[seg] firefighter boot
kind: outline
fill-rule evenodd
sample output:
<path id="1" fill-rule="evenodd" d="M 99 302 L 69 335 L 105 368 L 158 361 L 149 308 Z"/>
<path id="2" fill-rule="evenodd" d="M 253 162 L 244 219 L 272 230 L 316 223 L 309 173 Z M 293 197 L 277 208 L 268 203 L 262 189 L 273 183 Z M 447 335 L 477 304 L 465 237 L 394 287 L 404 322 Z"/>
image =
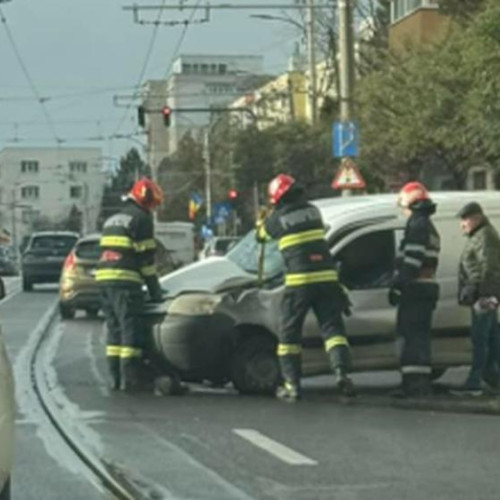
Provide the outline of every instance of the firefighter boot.
<path id="1" fill-rule="evenodd" d="M 276 397 L 283 401 L 292 403 L 298 401 L 301 397 L 301 392 L 300 387 L 296 384 L 289 382 L 285 381 L 283 385 L 279 387 L 276 392 Z"/>
<path id="2" fill-rule="evenodd" d="M 136 393 L 141 392 L 145 389 L 139 377 L 140 363 L 141 362 L 140 358 L 133 357 L 131 358 L 126 358 L 121 360 L 121 390 L 125 392 L 132 393 Z"/>
<path id="3" fill-rule="evenodd" d="M 162 376 L 155 379 L 154 384 L 154 394 L 157 396 L 164 396 L 168 395 L 175 396 L 181 396 L 186 394 L 189 390 L 188 385 L 182 384 L 179 378 L 172 376 Z"/>
<path id="4" fill-rule="evenodd" d="M 347 374 L 347 370 L 344 368 L 337 368 L 335 372 L 337 389 L 338 389 L 341 396 L 348 398 L 355 398 L 357 394 L 354 384 L 350 378 Z"/>
<path id="5" fill-rule="evenodd" d="M 118 391 L 120 388 L 120 356 L 108 356 L 107 358 L 110 376 L 109 385 L 109 389 L 112 391 Z"/>

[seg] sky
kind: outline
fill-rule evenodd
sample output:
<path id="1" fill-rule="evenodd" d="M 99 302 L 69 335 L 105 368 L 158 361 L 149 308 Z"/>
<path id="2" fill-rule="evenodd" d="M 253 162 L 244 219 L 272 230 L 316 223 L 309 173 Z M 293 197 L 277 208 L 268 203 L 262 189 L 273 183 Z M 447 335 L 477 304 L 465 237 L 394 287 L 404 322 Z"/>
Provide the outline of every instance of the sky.
<path id="1" fill-rule="evenodd" d="M 11 0 L 7 4 L 0 0 L 0 7 L 6 21 L 0 24 L 0 149 L 10 146 L 56 146 L 56 136 L 63 146 L 101 146 L 104 157 L 116 159 L 132 146 L 138 147 L 139 135 L 133 140 L 108 139 L 111 135 L 137 133 L 136 108 L 117 107 L 114 103 L 114 95 L 129 95 L 135 90 L 144 67 L 143 80 L 163 78 L 168 74 L 175 54 L 203 53 L 210 54 L 263 54 L 266 73 L 278 74 L 286 70 L 288 60 L 300 35 L 293 26 L 283 23 L 251 19 L 251 13 L 281 14 L 268 11 L 213 11 L 210 23 L 189 25 L 182 38 L 183 26 L 158 28 L 153 42 L 154 26 L 134 24 L 133 13 L 122 10 L 123 5 L 133 5 L 133 0 Z M 193 11 L 164 11 L 163 19 L 186 19 Z M 136 0 L 137 5 L 178 4 L 176 0 Z M 6 27 L 17 46 L 24 66 L 31 78 L 30 84 L 16 56 Z M 157 18 L 158 11 L 141 12 L 142 19 L 153 20 Z M 199 0 L 183 0 L 188 5 L 195 5 Z M 266 3 L 266 0 L 253 0 L 247 3 Z M 35 93 L 44 101 L 43 107 L 35 97 Z M 232 4 L 245 3 L 240 0 L 231 0 Z M 194 15 L 194 19 L 203 17 L 201 12 Z M 284 0 L 278 3 L 291 3 Z"/>

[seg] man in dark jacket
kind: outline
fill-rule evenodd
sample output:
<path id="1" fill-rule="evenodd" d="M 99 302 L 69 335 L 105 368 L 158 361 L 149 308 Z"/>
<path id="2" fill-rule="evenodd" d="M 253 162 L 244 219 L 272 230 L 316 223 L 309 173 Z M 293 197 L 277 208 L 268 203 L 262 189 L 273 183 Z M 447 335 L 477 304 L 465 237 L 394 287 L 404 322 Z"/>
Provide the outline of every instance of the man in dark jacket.
<path id="1" fill-rule="evenodd" d="M 389 294 L 390 304 L 398 306 L 397 325 L 397 333 L 402 342 L 400 357 L 400 367 L 402 378 L 402 388 L 396 395 L 404 397 L 408 396 L 413 397 L 424 396 L 431 391 L 431 329 L 432 315 L 438 299 L 439 287 L 435 280 L 440 248 L 440 240 L 439 235 L 430 218 L 435 213 L 436 207 L 429 197 L 427 190 L 421 183 L 412 182 L 405 185 L 400 193 L 399 204 L 408 218 L 403 239 L 400 246 L 395 279 Z"/>
<path id="2" fill-rule="evenodd" d="M 163 194 L 159 186 L 148 178 L 142 178 L 135 183 L 127 198 L 121 211 L 107 219 L 104 225 L 100 242 L 100 258 L 96 273 L 96 280 L 101 286 L 102 306 L 106 319 L 108 332 L 106 353 L 111 377 L 111 389 L 131 391 L 139 389 L 141 384 L 140 375 L 143 350 L 145 346 L 144 329 L 141 319 L 144 307 L 142 285 L 146 283 L 152 302 L 161 302 L 163 298 L 156 271 L 155 261 L 156 242 L 154 238 L 152 211 L 163 201 Z"/>
<path id="3" fill-rule="evenodd" d="M 461 390 L 479 396 L 482 392 L 482 380 L 495 388 L 499 386 L 500 378 L 500 341 L 498 327 L 498 306 L 500 298 L 500 237 L 485 215 L 480 205 L 474 201 L 464 206 L 458 214 L 461 220 L 461 226 L 467 238 L 466 244 L 460 259 L 459 272 L 459 304 L 472 307 L 472 318 L 471 335 L 473 347 L 473 354 L 472 365 L 467 379 Z"/>
<path id="4" fill-rule="evenodd" d="M 287 401 L 295 401 L 301 397 L 300 381 L 301 375 L 302 328 L 306 314 L 312 308 L 320 324 L 322 334 L 332 369 L 337 377 L 337 386 L 343 396 L 354 397 L 355 391 L 352 382 L 347 375 L 350 365 L 350 353 L 348 341 L 346 337 L 342 314 L 349 304 L 346 294 L 338 282 L 338 278 L 325 237 L 325 228 L 319 211 L 316 207 L 305 200 L 303 190 L 290 175 L 280 174 L 269 184 L 269 199 L 275 210 L 265 219 L 257 223 L 258 239 L 271 238 L 277 240 L 285 262 L 286 271 L 284 296 L 280 316 L 280 332 L 277 352 L 284 382 L 277 392 L 277 397 Z"/>

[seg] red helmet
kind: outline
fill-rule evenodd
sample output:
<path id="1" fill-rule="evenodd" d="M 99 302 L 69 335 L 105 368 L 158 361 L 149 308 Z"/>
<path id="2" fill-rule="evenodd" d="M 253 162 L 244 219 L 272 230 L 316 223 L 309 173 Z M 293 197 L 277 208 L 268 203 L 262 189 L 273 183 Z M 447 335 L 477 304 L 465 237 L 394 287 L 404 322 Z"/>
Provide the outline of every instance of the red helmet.
<path id="1" fill-rule="evenodd" d="M 429 199 L 429 194 L 426 188 L 422 183 L 418 182 L 409 182 L 403 186 L 399 194 L 398 204 L 404 208 L 408 208 L 415 202 Z"/>
<path id="2" fill-rule="evenodd" d="M 156 183 L 150 179 L 144 177 L 135 182 L 129 194 L 129 197 L 142 207 L 150 211 L 163 202 L 164 196 L 161 187 Z"/>
<path id="3" fill-rule="evenodd" d="M 269 200 L 272 205 L 276 204 L 291 187 L 295 183 L 295 179 L 293 177 L 286 174 L 279 174 L 269 183 L 268 190 L 268 194 Z"/>

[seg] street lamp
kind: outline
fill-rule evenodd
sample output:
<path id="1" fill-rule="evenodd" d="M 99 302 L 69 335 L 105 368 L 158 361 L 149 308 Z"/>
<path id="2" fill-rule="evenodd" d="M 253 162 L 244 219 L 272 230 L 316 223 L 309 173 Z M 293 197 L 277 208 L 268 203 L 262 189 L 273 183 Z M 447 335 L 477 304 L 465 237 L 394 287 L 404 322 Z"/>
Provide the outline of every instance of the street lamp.
<path id="1" fill-rule="evenodd" d="M 290 24 L 296 27 L 304 33 L 306 32 L 306 28 L 304 26 L 294 19 L 282 16 L 277 16 L 265 14 L 253 14 L 248 16 L 255 19 L 259 19 L 269 21 L 276 21 L 285 22 Z"/>

